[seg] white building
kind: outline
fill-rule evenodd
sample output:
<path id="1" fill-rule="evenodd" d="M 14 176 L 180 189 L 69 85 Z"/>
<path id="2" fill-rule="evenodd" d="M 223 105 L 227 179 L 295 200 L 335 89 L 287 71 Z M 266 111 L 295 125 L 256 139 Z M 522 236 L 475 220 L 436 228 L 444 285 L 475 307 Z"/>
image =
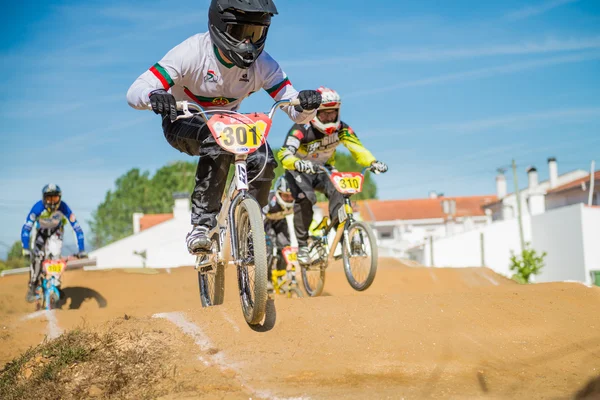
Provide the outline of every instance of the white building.
<path id="1" fill-rule="evenodd" d="M 550 180 L 538 183 L 536 168 L 528 168 L 528 187 L 520 191 L 522 210 L 522 228 L 524 241 L 539 253 L 546 252 L 545 267 L 535 281 L 574 280 L 589 283 L 593 282 L 592 275 L 600 270 L 600 233 L 600 170 L 592 174 L 583 170 L 572 171 L 558 176 L 556 159 L 549 158 Z M 501 174 L 496 178 L 499 200 L 483 206 L 494 218 L 493 224 L 471 231 L 420 243 L 409 251 L 409 256 L 425 265 L 458 267 L 477 266 L 488 266 L 498 273 L 511 277 L 509 262 L 511 253 L 521 253 L 520 229 L 516 208 L 517 202 L 515 194 L 506 194 L 506 181 Z"/>
<path id="2" fill-rule="evenodd" d="M 545 181 L 539 182 L 537 169 L 533 167 L 528 168 L 528 180 L 526 189 L 520 189 L 521 201 L 521 211 L 523 216 L 527 216 L 541 214 L 547 209 L 546 200 L 546 194 L 553 189 L 567 185 L 575 181 L 589 177 L 589 171 L 581 170 L 575 170 L 558 176 L 558 167 L 556 158 L 553 157 L 548 159 L 549 179 Z M 518 212 L 516 197 L 515 193 L 507 194 L 507 187 L 506 178 L 502 172 L 496 178 L 496 184 L 498 200 L 497 202 L 486 205 L 485 208 L 490 210 L 493 221 L 504 220 L 508 220 L 516 217 Z"/>
<path id="3" fill-rule="evenodd" d="M 96 259 L 97 268 L 114 268 L 143 267 L 162 268 L 194 265 L 195 257 L 189 254 L 186 247 L 185 238 L 190 229 L 190 218 L 189 195 L 175 195 L 173 214 L 160 214 L 146 215 L 137 213 L 133 215 L 134 234 L 96 250 L 90 253 L 90 257 Z"/>
<path id="4" fill-rule="evenodd" d="M 356 205 L 356 217 L 370 223 L 377 236 L 380 256 L 406 257 L 409 248 L 419 243 L 426 237 L 443 237 L 450 234 L 472 230 L 491 222 L 491 217 L 486 216 L 482 206 L 495 201 L 497 196 L 441 197 L 432 194 L 429 198 L 404 200 L 376 200 L 358 201 Z M 98 268 L 135 267 L 174 267 L 194 264 L 194 257 L 188 254 L 185 243 L 185 237 L 190 228 L 189 194 L 181 194 L 176 196 L 173 214 L 133 214 L 133 235 L 118 241 L 92 252 L 90 256 L 96 258 Z M 314 219 L 319 220 L 328 213 L 326 203 L 318 203 L 314 208 L 315 212 Z M 297 244 L 293 228 L 293 216 L 287 216 L 293 246 Z"/>
<path id="5" fill-rule="evenodd" d="M 357 202 L 357 208 L 360 219 L 370 223 L 377 237 L 380 256 L 387 256 L 404 258 L 409 257 L 407 251 L 427 238 L 439 238 L 459 233 L 473 230 L 491 223 L 491 217 L 485 214 L 483 206 L 497 200 L 495 195 L 460 197 L 450 197 L 438 196 L 432 192 L 429 198 L 417 199 L 389 200 L 366 200 Z"/>

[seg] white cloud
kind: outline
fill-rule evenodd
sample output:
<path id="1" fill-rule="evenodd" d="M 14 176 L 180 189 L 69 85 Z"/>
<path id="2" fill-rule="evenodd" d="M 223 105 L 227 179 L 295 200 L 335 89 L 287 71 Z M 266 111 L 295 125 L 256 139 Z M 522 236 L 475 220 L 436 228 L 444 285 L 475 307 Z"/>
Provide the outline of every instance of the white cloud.
<path id="1" fill-rule="evenodd" d="M 600 36 L 594 37 L 559 39 L 551 38 L 541 41 L 525 41 L 517 43 L 481 46 L 477 47 L 442 49 L 423 48 L 418 50 L 410 49 L 382 49 L 349 57 L 323 57 L 316 59 L 284 61 L 280 63 L 286 67 L 316 67 L 352 63 L 356 64 L 356 60 L 374 59 L 380 62 L 429 62 L 476 58 L 495 56 L 528 55 L 600 49 Z M 365 66 L 370 66 L 370 63 L 365 63 Z"/>
<path id="2" fill-rule="evenodd" d="M 506 14 L 505 18 L 509 20 L 519 20 L 528 18 L 542 14 L 561 6 L 577 2 L 578 0 L 552 0 L 534 6 L 530 6 L 522 8 Z"/>
<path id="3" fill-rule="evenodd" d="M 538 60 L 527 61 L 491 67 L 482 68 L 455 73 L 440 75 L 409 81 L 402 82 L 397 84 L 389 84 L 383 87 L 367 89 L 349 93 L 343 97 L 347 98 L 377 94 L 410 87 L 428 86 L 450 82 L 486 78 L 494 76 L 513 73 L 555 65 L 569 63 L 574 63 L 599 59 L 600 52 L 594 52 L 592 53 L 582 53 L 573 55 L 552 57 Z"/>
<path id="4" fill-rule="evenodd" d="M 466 134 L 503 126 L 510 126 L 515 127 L 527 123 L 538 121 L 562 120 L 576 118 L 575 119 L 600 117 L 600 107 L 585 107 L 581 108 L 572 108 L 549 110 L 545 111 L 511 115 L 475 120 L 467 121 L 459 123 L 446 123 L 433 125 L 431 128 L 436 130 L 457 132 Z"/>

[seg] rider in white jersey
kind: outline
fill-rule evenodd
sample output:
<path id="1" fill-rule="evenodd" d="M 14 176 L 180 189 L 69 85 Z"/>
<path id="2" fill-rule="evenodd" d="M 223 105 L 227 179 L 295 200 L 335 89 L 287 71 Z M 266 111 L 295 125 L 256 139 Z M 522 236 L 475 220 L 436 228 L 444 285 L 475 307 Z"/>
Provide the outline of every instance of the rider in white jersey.
<path id="1" fill-rule="evenodd" d="M 209 232 L 216 224 L 216 218 L 221 206 L 220 202 L 233 156 L 220 148 L 216 143 L 204 121 L 199 117 L 174 121 L 177 116 L 176 101 L 186 100 L 198 103 L 209 111 L 213 109 L 237 110 L 243 99 L 262 88 L 275 100 L 299 98 L 300 105 L 284 107 L 285 111 L 295 123 L 304 123 L 312 120 L 321 101 L 321 94 L 314 90 L 296 91 L 288 78 L 277 63 L 263 50 L 272 16 L 278 13 L 272 0 L 212 0 L 209 9 L 209 32 L 192 36 L 174 48 L 133 83 L 127 94 L 128 103 L 136 109 L 146 109 L 150 104 L 154 112 L 163 116 L 162 128 L 166 139 L 174 148 L 193 156 L 200 156 L 196 173 L 196 184 L 192 196 L 192 230 L 187 236 L 187 248 L 192 254 L 209 251 L 211 246 Z M 263 174 L 250 185 L 250 192 L 263 207 L 266 203 L 276 163 L 270 148 L 264 146 L 248 157 L 248 171 L 250 180 L 259 173 L 267 161 Z"/>

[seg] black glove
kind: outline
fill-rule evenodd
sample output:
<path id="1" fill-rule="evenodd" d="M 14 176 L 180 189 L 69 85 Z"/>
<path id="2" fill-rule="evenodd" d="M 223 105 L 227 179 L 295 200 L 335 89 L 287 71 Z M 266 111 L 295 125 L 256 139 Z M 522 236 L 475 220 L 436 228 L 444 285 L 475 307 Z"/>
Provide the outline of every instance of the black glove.
<path id="1" fill-rule="evenodd" d="M 294 107 L 298 112 L 309 111 L 316 109 L 321 105 L 322 99 L 321 93 L 317 91 L 313 90 L 303 90 L 299 92 L 298 98 L 301 104 Z"/>
<path id="2" fill-rule="evenodd" d="M 81 251 L 77 253 L 76 256 L 79 259 L 88 258 L 88 256 L 86 252 L 85 251 Z"/>
<path id="3" fill-rule="evenodd" d="M 388 166 L 384 163 L 379 161 L 375 161 L 371 164 L 371 168 L 374 172 L 383 173 L 387 172 L 388 168 Z"/>
<path id="4" fill-rule="evenodd" d="M 150 93 L 150 102 L 153 110 L 156 114 L 160 114 L 164 117 L 170 117 L 170 121 L 175 121 L 177 117 L 176 101 L 173 95 L 162 89 L 158 89 Z"/>
<path id="5" fill-rule="evenodd" d="M 297 160 L 294 164 L 295 170 L 302 173 L 315 174 L 318 172 L 318 168 L 315 164 L 310 161 L 306 160 Z"/>

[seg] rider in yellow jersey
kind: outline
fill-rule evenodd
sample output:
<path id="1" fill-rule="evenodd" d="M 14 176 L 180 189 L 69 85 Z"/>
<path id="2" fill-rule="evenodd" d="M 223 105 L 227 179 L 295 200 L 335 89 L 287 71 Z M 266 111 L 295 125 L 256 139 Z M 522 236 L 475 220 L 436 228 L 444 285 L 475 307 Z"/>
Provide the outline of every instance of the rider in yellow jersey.
<path id="1" fill-rule="evenodd" d="M 386 172 L 388 168 L 386 164 L 377 160 L 362 144 L 350 126 L 340 120 L 341 99 L 336 91 L 321 86 L 317 91 L 322 95 L 322 103 L 317 112 L 317 116 L 306 125 L 295 124 L 290 130 L 284 144 L 278 155 L 286 171 L 285 176 L 295 201 L 294 208 L 294 227 L 299 246 L 298 255 L 298 260 L 302 265 L 310 262 L 307 244 L 309 226 L 313 217 L 313 206 L 317 200 L 315 190 L 324 193 L 329 200 L 329 214 L 332 221 L 336 223 L 338 210 L 343 203 L 343 197 L 335 188 L 325 173 L 318 170 L 318 166 L 334 167 L 336 147 L 342 143 L 349 151 L 358 164 L 365 166 L 371 166 L 376 172 Z"/>

